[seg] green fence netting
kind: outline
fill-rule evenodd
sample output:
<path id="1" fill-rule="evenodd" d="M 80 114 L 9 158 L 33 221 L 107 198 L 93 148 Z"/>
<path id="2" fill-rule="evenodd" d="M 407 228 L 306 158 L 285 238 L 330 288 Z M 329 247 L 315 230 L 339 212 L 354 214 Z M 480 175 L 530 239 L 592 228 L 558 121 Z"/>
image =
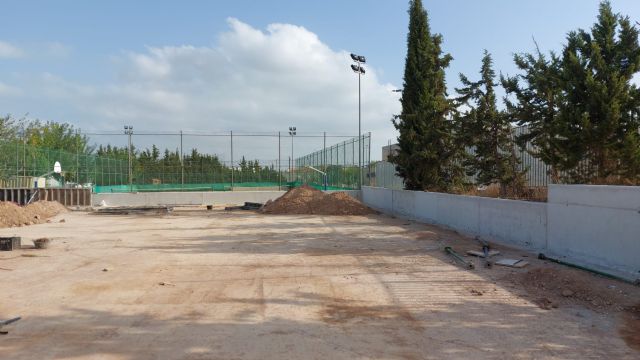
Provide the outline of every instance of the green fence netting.
<path id="1" fill-rule="evenodd" d="M 294 166 L 277 161 L 249 162 L 221 162 L 214 156 L 196 159 L 185 158 L 149 159 L 133 156 L 130 175 L 128 157 L 119 158 L 36 147 L 20 142 L 0 142 L 0 187 L 32 187 L 37 178 L 47 178 L 47 187 L 91 187 L 95 193 L 112 192 L 176 191 L 226 191 L 234 189 L 284 189 L 305 184 L 321 189 L 339 190 L 359 188 L 359 168 L 358 163 L 362 163 L 364 184 L 368 183 L 370 147 L 370 135 L 365 135 L 360 142 L 357 138 L 339 143 L 297 159 Z M 52 173 L 56 162 L 61 163 L 62 174 Z M 358 147 L 360 143 L 362 153 L 358 162 Z"/>

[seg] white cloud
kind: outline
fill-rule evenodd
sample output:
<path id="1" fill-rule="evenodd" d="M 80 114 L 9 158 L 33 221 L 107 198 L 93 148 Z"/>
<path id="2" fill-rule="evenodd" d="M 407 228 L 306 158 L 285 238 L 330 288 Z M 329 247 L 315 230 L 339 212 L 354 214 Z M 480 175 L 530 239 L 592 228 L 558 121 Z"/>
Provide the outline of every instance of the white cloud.
<path id="1" fill-rule="evenodd" d="M 319 132 L 354 135 L 358 132 L 358 84 L 356 75 L 350 70 L 351 61 L 348 52 L 333 50 L 319 39 L 317 35 L 302 27 L 288 24 L 272 24 L 262 31 L 231 17 L 228 21 L 230 29 L 219 35 L 217 43 L 212 46 L 177 46 L 149 47 L 143 52 L 125 52 L 117 57 L 117 78 L 107 85 L 78 85 L 48 74 L 42 77 L 42 88 L 34 90 L 74 110 L 74 117 L 92 119 L 79 125 L 83 128 L 119 129 L 126 122 L 141 130 L 187 130 L 253 132 L 285 132 L 289 126 L 295 125 L 300 133 Z M 398 95 L 390 91 L 398 86 L 381 83 L 374 68 L 370 67 L 362 78 L 363 131 L 372 131 L 374 135 L 373 158 L 379 158 L 379 148 L 396 133 L 390 121 L 391 115 L 399 111 Z M 301 152 L 322 146 L 322 141 L 301 141 Z M 272 154 L 247 154 L 263 158 L 274 158 L 278 153 Z"/>
<path id="2" fill-rule="evenodd" d="M 71 54 L 72 48 L 65 44 L 59 42 L 53 41 L 55 42 L 50 42 L 46 43 L 43 47 L 47 54 L 53 57 L 62 58 L 67 58 Z"/>
<path id="3" fill-rule="evenodd" d="M 0 58 L 19 58 L 24 56 L 24 51 L 19 48 L 15 46 L 8 42 L 2 41 L 0 41 Z"/>
<path id="4" fill-rule="evenodd" d="M 18 96 L 22 94 L 22 90 L 19 88 L 0 82 L 0 97 Z"/>

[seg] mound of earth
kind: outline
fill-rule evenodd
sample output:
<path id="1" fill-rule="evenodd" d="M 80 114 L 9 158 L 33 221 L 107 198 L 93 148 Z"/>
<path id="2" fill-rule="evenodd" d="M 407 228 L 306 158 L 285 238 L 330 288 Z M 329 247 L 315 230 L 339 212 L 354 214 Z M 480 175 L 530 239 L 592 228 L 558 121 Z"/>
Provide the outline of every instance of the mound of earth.
<path id="1" fill-rule="evenodd" d="M 51 201 L 40 201 L 21 207 L 11 202 L 0 202 L 0 227 L 13 227 L 31 225 L 46 222 L 46 219 L 67 211 L 67 210 L 64 206 L 57 202 Z"/>
<path id="2" fill-rule="evenodd" d="M 288 191 L 283 195 L 274 201 L 268 201 L 264 206 L 261 211 L 268 214 L 302 214 L 325 215 L 363 215 L 374 214 L 376 212 L 345 193 L 339 192 L 328 194 L 321 191 L 305 185 Z"/>

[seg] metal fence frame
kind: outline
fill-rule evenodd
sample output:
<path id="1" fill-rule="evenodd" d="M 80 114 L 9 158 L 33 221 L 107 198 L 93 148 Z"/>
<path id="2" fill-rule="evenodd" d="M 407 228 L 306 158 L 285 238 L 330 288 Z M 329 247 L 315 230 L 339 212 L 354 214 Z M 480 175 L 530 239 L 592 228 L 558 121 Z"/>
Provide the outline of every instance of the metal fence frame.
<path id="1" fill-rule="evenodd" d="M 290 156 L 283 156 L 284 139 L 289 137 L 292 142 L 296 138 L 311 138 L 322 139 L 324 149 L 330 151 L 348 143 L 357 143 L 357 137 L 322 133 L 299 133 L 294 136 L 289 136 L 281 132 L 259 133 L 240 133 L 232 131 L 224 133 L 190 132 L 148 132 L 132 130 L 126 133 L 104 132 L 78 132 L 79 135 L 94 136 L 127 136 L 130 144 L 135 144 L 134 138 L 138 136 L 174 136 L 180 140 L 179 157 L 178 162 L 163 162 L 162 157 L 150 166 L 136 158 L 130 166 L 130 160 L 116 157 L 80 154 L 78 146 L 74 151 L 54 150 L 27 145 L 23 140 L 9 142 L 0 140 L 0 187 L 33 187 L 35 178 L 50 174 L 56 161 L 61 162 L 69 186 L 92 186 L 95 191 L 121 192 L 126 191 L 147 191 L 208 189 L 213 190 L 231 190 L 237 186 L 268 187 L 282 188 L 306 180 L 304 163 L 305 156 L 292 161 Z M 183 141 L 184 137 L 207 137 L 228 138 L 230 160 L 217 159 L 221 165 L 195 171 L 197 165 L 189 161 L 190 155 L 184 154 Z M 265 137 L 277 140 L 278 159 L 258 160 L 260 166 L 248 169 L 241 167 L 242 152 L 234 142 L 235 138 Z M 370 156 L 370 134 L 362 136 L 368 143 L 363 147 L 368 165 Z M 327 141 L 343 138 L 349 139 L 339 144 L 331 145 L 327 148 Z M 325 169 L 333 157 L 324 155 Z M 345 188 L 354 188 L 351 183 Z M 208 186 L 194 186 L 204 184 Z"/>

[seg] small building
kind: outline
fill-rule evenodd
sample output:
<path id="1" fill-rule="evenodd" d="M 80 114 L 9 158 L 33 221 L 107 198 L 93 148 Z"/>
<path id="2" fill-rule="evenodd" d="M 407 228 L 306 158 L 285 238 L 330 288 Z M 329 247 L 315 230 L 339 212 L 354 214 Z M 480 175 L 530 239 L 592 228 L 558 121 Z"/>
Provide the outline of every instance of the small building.
<path id="1" fill-rule="evenodd" d="M 389 144 L 391 145 L 383 146 L 382 149 L 382 161 L 389 161 L 388 159 L 390 155 L 396 155 L 400 149 L 399 145 L 397 144 Z"/>

